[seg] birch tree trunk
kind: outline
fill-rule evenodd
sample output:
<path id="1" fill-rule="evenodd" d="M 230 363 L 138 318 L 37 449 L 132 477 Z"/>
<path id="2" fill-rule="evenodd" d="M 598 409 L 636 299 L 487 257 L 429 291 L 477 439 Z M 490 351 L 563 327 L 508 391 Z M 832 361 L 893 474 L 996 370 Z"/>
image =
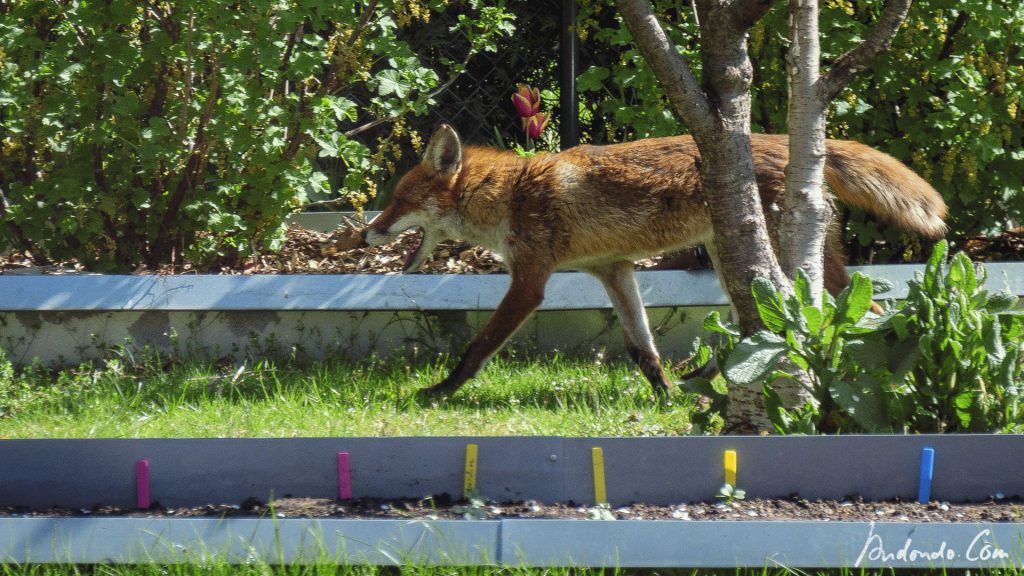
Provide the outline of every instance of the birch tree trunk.
<path id="1" fill-rule="evenodd" d="M 818 20 L 819 8 L 817 0 L 789 0 L 789 28 L 790 50 L 787 56 L 789 95 L 788 123 L 789 127 L 789 162 L 786 169 L 786 191 L 783 201 L 779 229 L 781 266 L 787 276 L 794 277 L 797 270 L 803 269 L 811 280 L 814 297 L 819 303 L 823 289 L 823 270 L 825 237 L 832 208 L 823 193 L 826 153 L 825 130 L 828 105 L 849 83 L 857 73 L 865 69 L 874 58 L 886 51 L 908 11 L 912 0 L 890 0 L 873 30 L 862 43 L 838 59 L 826 75 L 820 75 L 820 57 Z"/>
<path id="2" fill-rule="evenodd" d="M 818 93 L 820 54 L 818 22 L 819 9 L 817 0 L 789 0 L 789 31 L 790 47 L 786 57 L 789 94 L 788 120 L 789 132 L 789 161 L 785 171 L 786 187 L 779 224 L 779 254 L 783 272 L 790 278 L 795 277 L 797 270 L 803 269 L 810 281 L 815 302 L 820 305 L 824 284 L 823 270 L 825 235 L 832 209 L 823 193 L 826 151 L 825 132 L 827 106 Z"/>

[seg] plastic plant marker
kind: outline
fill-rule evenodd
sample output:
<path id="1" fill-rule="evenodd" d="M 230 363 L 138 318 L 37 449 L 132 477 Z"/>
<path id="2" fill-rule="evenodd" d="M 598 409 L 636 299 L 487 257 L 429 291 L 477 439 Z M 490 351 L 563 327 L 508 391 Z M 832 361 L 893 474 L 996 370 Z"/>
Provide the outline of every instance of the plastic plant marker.
<path id="1" fill-rule="evenodd" d="M 466 444 L 464 480 L 464 495 L 468 497 L 476 493 L 477 485 L 478 445 L 474 444 Z"/>
<path id="2" fill-rule="evenodd" d="M 149 466 L 149 461 L 145 459 L 135 462 L 136 490 L 136 500 L 137 508 L 142 509 L 146 509 L 150 508 L 151 500 Z"/>
<path id="3" fill-rule="evenodd" d="M 352 493 L 349 452 L 337 452 L 337 458 L 338 480 L 338 498 L 341 500 L 351 499 Z"/>
<path id="4" fill-rule="evenodd" d="M 934 473 L 934 462 L 935 452 L 933 447 L 924 447 L 921 452 L 918 494 L 918 502 L 925 505 L 930 499 L 931 486 Z"/>
<path id="5" fill-rule="evenodd" d="M 735 450 L 726 450 L 724 453 L 724 482 L 734 487 L 737 487 L 737 455 Z"/>
<path id="6" fill-rule="evenodd" d="M 594 483 L 595 504 L 603 504 L 608 502 L 607 498 L 605 472 L 603 453 L 603 449 L 599 447 L 592 447 L 592 459 Z"/>

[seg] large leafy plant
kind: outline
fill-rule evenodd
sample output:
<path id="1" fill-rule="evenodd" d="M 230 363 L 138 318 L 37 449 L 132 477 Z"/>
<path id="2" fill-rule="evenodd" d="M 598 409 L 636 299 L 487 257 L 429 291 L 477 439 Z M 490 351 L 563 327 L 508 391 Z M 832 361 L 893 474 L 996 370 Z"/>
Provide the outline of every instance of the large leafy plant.
<path id="1" fill-rule="evenodd" d="M 275 246 L 282 238 L 284 217 L 310 197 L 340 191 L 358 205 L 374 193 L 374 174 L 390 163 L 388 139 L 411 137 L 399 120 L 406 114 L 424 114 L 443 78 L 459 73 L 465 61 L 426 66 L 402 38 L 401 29 L 447 7 L 441 0 L 422 2 L 270 2 L 253 0 L 231 3 L 202 0 L 157 3 L 139 0 L 70 3 L 31 0 L 0 5 L 0 250 L 10 246 L 30 252 L 40 261 L 73 257 L 96 270 L 131 270 L 143 265 L 151 269 L 185 255 L 205 266 Z M 501 3 L 485 7 L 471 1 L 450 33 L 464 38 L 468 53 L 493 48 L 495 39 L 511 31 Z M 333 185 L 316 161 L 321 156 L 339 157 L 346 169 Z M 393 126 L 378 139 L 375 152 L 357 137 L 371 127 Z"/>
<path id="2" fill-rule="evenodd" d="M 952 431 L 992 431 L 1022 425 L 1018 388 L 1021 376 L 1021 347 L 1024 340 L 1024 317 L 1013 310 L 1018 300 L 1007 288 L 993 294 L 984 287 L 988 274 L 983 266 L 975 266 L 965 254 L 959 253 L 947 262 L 947 244 L 943 241 L 937 245 L 923 272 L 910 281 L 908 295 L 904 305 L 880 325 L 889 364 L 893 369 L 893 379 L 900 382 L 898 412 L 892 415 L 909 430 L 945 432 Z M 876 356 L 861 359 L 866 366 L 875 367 L 868 362 Z"/>
<path id="3" fill-rule="evenodd" d="M 1012 310 L 1018 299 L 1006 290 L 992 294 L 985 287 L 986 269 L 977 267 L 961 252 L 947 262 L 948 246 L 940 241 L 924 269 L 911 280 L 906 301 L 881 315 L 871 314 L 872 283 L 864 276 L 856 273 L 850 286 L 834 299 L 825 294 L 822 304 L 814 303 L 805 276 L 798 275 L 792 295 L 778 293 L 766 281 L 755 281 L 753 291 L 765 329 L 737 343 L 724 361 L 724 377 L 734 384 L 763 387 L 772 421 L 780 432 L 805 433 L 840 431 L 952 432 L 957 431 L 999 431 L 1023 425 L 1018 393 L 1024 318 Z M 784 409 L 771 387 L 778 378 L 794 378 L 806 386 L 814 400 L 797 410 Z"/>

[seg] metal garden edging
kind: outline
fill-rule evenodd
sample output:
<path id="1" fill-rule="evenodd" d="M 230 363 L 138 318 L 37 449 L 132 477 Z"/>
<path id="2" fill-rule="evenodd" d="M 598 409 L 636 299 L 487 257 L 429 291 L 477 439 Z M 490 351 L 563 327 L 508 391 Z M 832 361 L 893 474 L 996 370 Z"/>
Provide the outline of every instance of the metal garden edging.
<path id="1" fill-rule="evenodd" d="M 294 564 L 307 562 L 386 565 L 485 565 L 647 568 L 1003 568 L 1024 566 L 1024 524 L 991 524 L 870 523 L 866 522 L 676 521 L 497 520 L 486 521 L 422 520 L 81 518 L 0 518 L 0 561 L 22 563 L 141 563 L 204 562 Z"/>
<path id="2" fill-rule="evenodd" d="M 572 438 L 549 437 L 53 440 L 0 440 L 0 505 L 89 507 L 99 503 L 131 507 L 136 497 L 135 461 L 148 459 L 152 497 L 167 507 L 237 502 L 252 496 L 337 497 L 340 479 L 335 456 L 343 449 L 350 458 L 352 496 L 394 497 L 461 492 L 467 443 L 477 444 L 477 491 L 492 499 L 593 502 L 592 447 L 604 450 L 609 502 L 614 506 L 631 502 L 666 504 L 709 499 L 722 480 L 722 455 L 727 449 L 738 454 L 738 484 L 753 497 L 780 497 L 796 492 L 807 498 L 840 498 L 857 493 L 870 500 L 898 497 L 912 500 L 917 492 L 920 450 L 931 447 L 936 455 L 932 497 L 937 500 L 979 500 L 999 492 L 1009 496 L 1024 494 L 1024 437 L 1000 435 L 780 437 Z M 594 521 L 510 519 L 491 521 L 263 518 L 191 519 L 153 518 L 26 518 L 0 517 L 0 559 L 11 562 L 132 562 L 216 559 L 232 562 L 260 561 L 273 562 L 326 561 L 379 564 L 526 564 L 540 566 L 695 567 L 985 567 L 1024 566 L 1024 524 L 719 521 Z"/>

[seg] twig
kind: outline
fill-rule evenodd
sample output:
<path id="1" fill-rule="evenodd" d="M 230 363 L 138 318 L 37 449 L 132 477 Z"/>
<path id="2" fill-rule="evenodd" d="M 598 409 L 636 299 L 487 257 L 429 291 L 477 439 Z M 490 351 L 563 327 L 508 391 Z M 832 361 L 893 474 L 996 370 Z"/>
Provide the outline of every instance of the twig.
<path id="1" fill-rule="evenodd" d="M 888 50 L 893 38 L 907 16 L 912 0 L 890 0 L 884 9 L 875 27 L 864 41 L 840 57 L 827 74 L 823 74 L 819 81 L 819 97 L 825 102 L 831 102 L 846 87 L 855 75 L 865 69 L 876 56 Z"/>
<path id="2" fill-rule="evenodd" d="M 351 138 L 382 124 L 396 120 L 402 116 L 404 112 L 393 114 L 389 116 L 377 119 L 358 127 L 345 132 L 344 137 Z M 421 103 L 434 98 L 448 89 L 459 77 L 461 73 L 454 75 L 446 82 L 434 90 L 419 99 L 418 102 Z M 476 53 L 471 50 L 462 62 L 462 68 L 464 69 L 472 57 Z"/>
<path id="3" fill-rule="evenodd" d="M 965 10 L 958 13 L 957 18 L 947 31 L 945 39 L 937 56 L 937 60 L 941 61 L 947 59 L 952 53 L 954 46 L 954 37 L 963 29 L 970 17 L 970 13 Z"/>

